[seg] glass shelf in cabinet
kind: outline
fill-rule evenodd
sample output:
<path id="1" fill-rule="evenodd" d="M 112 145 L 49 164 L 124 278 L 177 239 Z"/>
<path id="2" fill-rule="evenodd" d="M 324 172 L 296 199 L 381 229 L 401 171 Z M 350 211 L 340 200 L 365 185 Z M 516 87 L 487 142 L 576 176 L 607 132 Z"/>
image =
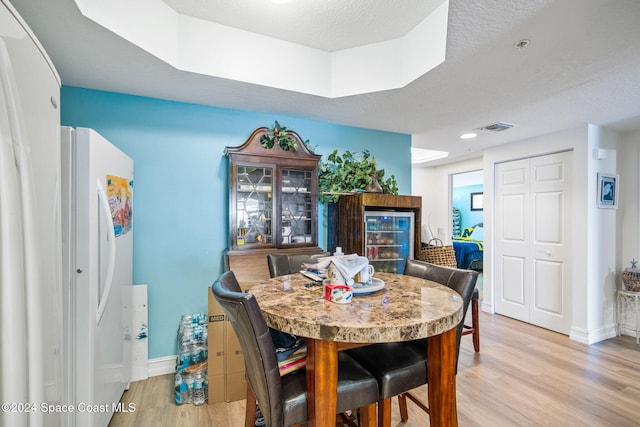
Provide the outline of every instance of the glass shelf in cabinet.
<path id="1" fill-rule="evenodd" d="M 285 193 L 290 193 L 307 194 L 311 194 L 311 192 L 306 188 L 286 187 L 282 187 L 282 192 Z"/>

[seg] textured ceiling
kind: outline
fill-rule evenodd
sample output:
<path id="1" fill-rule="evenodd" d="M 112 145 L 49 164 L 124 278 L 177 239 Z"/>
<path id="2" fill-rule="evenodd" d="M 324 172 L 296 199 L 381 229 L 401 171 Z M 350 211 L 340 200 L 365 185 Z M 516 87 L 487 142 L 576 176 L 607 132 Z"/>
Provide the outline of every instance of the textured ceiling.
<path id="1" fill-rule="evenodd" d="M 415 146 L 451 152 L 448 161 L 476 156 L 485 148 L 591 123 L 611 126 L 622 131 L 640 129 L 640 43 L 640 0 L 450 0 L 446 62 L 403 88 L 332 99 L 179 71 L 81 15 L 73 0 L 11 0 L 14 5 L 36 33 L 59 71 L 63 84 L 243 110 L 267 112 L 275 116 L 288 115 L 349 125 L 412 134 Z M 285 32 L 302 44 L 319 46 L 326 41 L 325 50 L 373 42 L 363 36 L 361 31 L 320 30 L 312 23 Z M 257 14 L 250 18 L 248 0 L 219 1 L 226 25 L 264 27 L 258 22 L 286 22 L 282 10 L 271 16 L 256 5 Z M 325 1 L 319 5 L 346 5 L 342 15 L 355 16 L 376 15 L 363 20 L 368 23 L 400 20 L 403 33 L 412 25 L 402 6 L 399 18 L 393 9 L 371 12 L 381 1 Z M 459 134 L 496 121 L 515 123 L 517 127 L 499 134 L 482 134 L 476 139 L 461 142 Z M 514 49 L 513 43 L 524 38 L 532 40 L 530 46 L 523 50 Z M 421 19 L 425 2 L 407 1 Z M 323 16 L 320 10 L 305 13 L 300 19 Z M 243 4 L 241 16 L 232 17 L 235 4 Z M 206 2 L 192 0 L 195 6 Z M 370 31 L 378 38 L 377 29 Z"/>

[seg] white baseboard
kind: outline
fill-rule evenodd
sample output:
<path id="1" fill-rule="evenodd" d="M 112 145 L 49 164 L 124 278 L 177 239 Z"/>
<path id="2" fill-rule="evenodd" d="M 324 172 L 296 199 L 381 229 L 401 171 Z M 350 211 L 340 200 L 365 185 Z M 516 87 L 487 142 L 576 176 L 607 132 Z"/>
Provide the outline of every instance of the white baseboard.
<path id="1" fill-rule="evenodd" d="M 636 337 L 636 333 L 635 326 L 633 327 L 626 325 L 621 325 L 621 334 L 623 335 L 627 335 L 631 336 L 635 338 Z"/>
<path id="2" fill-rule="evenodd" d="M 149 377 L 150 377 L 175 373 L 176 369 L 176 363 L 177 355 L 169 356 L 151 359 L 148 362 L 148 373 Z"/>
<path id="3" fill-rule="evenodd" d="M 486 300 L 482 300 L 481 309 L 482 312 L 493 314 L 495 313 L 493 306 L 490 302 Z"/>
<path id="4" fill-rule="evenodd" d="M 615 324 L 591 330 L 587 330 L 580 328 L 572 327 L 570 333 L 570 339 L 583 343 L 588 345 L 611 338 L 616 337 L 616 326 Z"/>

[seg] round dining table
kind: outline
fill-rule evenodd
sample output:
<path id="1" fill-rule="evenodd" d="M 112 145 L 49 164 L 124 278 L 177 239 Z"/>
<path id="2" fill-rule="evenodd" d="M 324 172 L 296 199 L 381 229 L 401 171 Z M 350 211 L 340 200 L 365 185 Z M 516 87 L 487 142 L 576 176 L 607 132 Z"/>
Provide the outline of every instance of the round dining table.
<path id="1" fill-rule="evenodd" d="M 457 426 L 455 374 L 456 352 L 456 327 L 462 319 L 462 298 L 453 290 L 435 282 L 411 276 L 376 272 L 374 277 L 377 291 L 366 294 L 367 288 L 356 289 L 350 304 L 341 304 L 325 300 L 322 285 L 318 285 L 299 273 L 277 277 L 255 283 L 249 290 L 256 298 L 269 327 L 306 338 L 307 346 L 307 365 L 306 370 L 309 426 L 324 427 L 335 426 L 337 393 L 338 351 L 374 343 L 406 341 L 427 338 L 427 355 L 428 396 L 431 426 Z"/>

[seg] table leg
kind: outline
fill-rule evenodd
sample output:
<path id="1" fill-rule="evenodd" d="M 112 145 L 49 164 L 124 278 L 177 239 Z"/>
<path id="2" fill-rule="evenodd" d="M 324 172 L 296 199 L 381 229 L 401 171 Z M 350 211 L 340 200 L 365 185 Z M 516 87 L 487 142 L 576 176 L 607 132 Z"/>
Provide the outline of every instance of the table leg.
<path id="1" fill-rule="evenodd" d="M 456 352 L 456 329 L 454 328 L 442 334 L 434 336 L 428 338 L 427 360 L 428 373 L 428 397 L 430 413 L 429 414 L 431 427 L 457 427 L 456 384 L 455 374 Z"/>
<path id="2" fill-rule="evenodd" d="M 309 427 L 335 427 L 337 404 L 338 358 L 338 351 L 336 342 L 330 341 L 307 339 L 307 361 L 306 372 Z"/>

